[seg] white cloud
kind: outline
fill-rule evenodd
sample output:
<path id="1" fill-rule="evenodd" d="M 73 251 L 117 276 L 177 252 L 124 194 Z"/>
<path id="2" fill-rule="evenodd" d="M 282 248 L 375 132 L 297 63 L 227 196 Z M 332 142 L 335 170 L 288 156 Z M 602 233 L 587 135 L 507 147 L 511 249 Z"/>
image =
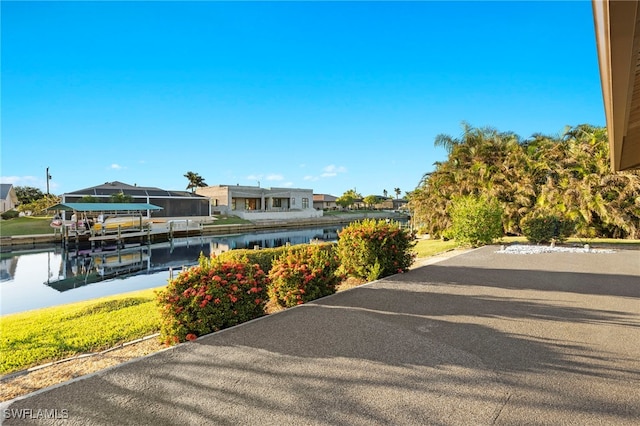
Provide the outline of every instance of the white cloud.
<path id="1" fill-rule="evenodd" d="M 323 169 L 325 173 L 330 174 L 333 176 L 337 175 L 339 173 L 346 173 L 347 169 L 343 166 L 328 165 Z"/>
<path id="2" fill-rule="evenodd" d="M 337 176 L 339 174 L 347 172 L 347 168 L 343 166 L 329 165 L 322 168 L 323 172 L 318 176 L 306 175 L 303 180 L 310 181 L 316 181 L 322 178 L 329 178 Z"/>
<path id="3" fill-rule="evenodd" d="M 0 183 L 9 184 L 16 186 L 30 187 L 34 187 L 40 189 L 44 191 L 46 187 L 46 182 L 44 176 L 40 178 L 33 176 L 0 176 Z M 57 188 L 57 185 L 52 181 L 50 181 L 50 190 Z"/>
<path id="4" fill-rule="evenodd" d="M 32 186 L 40 181 L 39 179 L 33 176 L 0 176 L 0 183 L 11 184 L 15 186 Z"/>
<path id="5" fill-rule="evenodd" d="M 248 180 L 258 180 L 262 179 L 263 175 L 250 175 L 245 178 Z"/>
<path id="6" fill-rule="evenodd" d="M 294 183 L 292 182 L 286 182 L 281 184 L 282 187 L 293 187 Z"/>
<path id="7" fill-rule="evenodd" d="M 284 180 L 284 177 L 282 175 L 278 174 L 270 174 L 266 176 L 266 180 L 271 181 L 280 181 Z"/>
<path id="8" fill-rule="evenodd" d="M 324 167 L 323 170 L 324 171 L 321 175 L 322 178 L 334 177 L 341 173 L 346 173 L 347 169 L 343 166 L 327 165 L 329 166 Z"/>
<path id="9" fill-rule="evenodd" d="M 114 163 L 110 165 L 109 169 L 115 170 L 119 170 L 124 169 L 124 167 L 116 163 Z"/>

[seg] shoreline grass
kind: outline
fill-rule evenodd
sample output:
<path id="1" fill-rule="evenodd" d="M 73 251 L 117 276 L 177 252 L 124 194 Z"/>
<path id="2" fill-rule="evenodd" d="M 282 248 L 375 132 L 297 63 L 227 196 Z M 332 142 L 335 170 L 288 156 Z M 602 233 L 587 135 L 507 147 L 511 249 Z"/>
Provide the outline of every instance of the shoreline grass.
<path id="1" fill-rule="evenodd" d="M 58 360 L 85 353 L 102 350 L 159 332 L 160 326 L 160 316 L 155 300 L 155 289 L 148 289 L 80 302 L 6 315 L 0 317 L 0 328 L 2 335 L 0 342 L 0 374 L 10 373 L 48 362 Z"/>
<path id="2" fill-rule="evenodd" d="M 0 236 L 5 237 L 11 236 L 28 235 L 53 234 L 54 230 L 50 225 L 52 217 L 45 217 L 41 216 L 37 217 L 19 217 L 7 220 L 0 220 Z"/>

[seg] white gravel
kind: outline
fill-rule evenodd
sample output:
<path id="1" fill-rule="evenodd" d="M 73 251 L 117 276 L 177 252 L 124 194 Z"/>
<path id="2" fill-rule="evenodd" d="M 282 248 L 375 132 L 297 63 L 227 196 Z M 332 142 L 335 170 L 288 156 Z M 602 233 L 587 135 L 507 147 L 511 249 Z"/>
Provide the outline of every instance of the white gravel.
<path id="1" fill-rule="evenodd" d="M 574 247 L 558 246 L 552 247 L 549 245 L 526 245 L 514 244 L 516 245 L 503 246 L 495 253 L 508 254 L 529 254 L 552 253 L 615 253 L 615 250 L 605 249 L 597 249 L 581 247 Z"/>

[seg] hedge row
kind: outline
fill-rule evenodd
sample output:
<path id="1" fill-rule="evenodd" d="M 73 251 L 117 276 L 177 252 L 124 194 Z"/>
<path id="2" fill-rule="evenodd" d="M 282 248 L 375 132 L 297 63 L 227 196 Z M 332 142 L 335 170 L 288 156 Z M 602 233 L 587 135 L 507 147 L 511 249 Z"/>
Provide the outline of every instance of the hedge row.
<path id="1" fill-rule="evenodd" d="M 201 256 L 198 265 L 184 270 L 168 283 L 167 287 L 158 292 L 157 300 L 161 313 L 161 339 L 169 345 L 188 340 L 265 315 L 266 300 L 283 307 L 290 307 L 332 294 L 343 280 L 349 276 L 371 280 L 406 271 L 412 263 L 415 256 L 412 251 L 414 236 L 397 223 L 377 220 L 365 220 L 351 224 L 340 231 L 338 243 L 310 244 L 259 250 L 234 250 L 212 257 Z"/>

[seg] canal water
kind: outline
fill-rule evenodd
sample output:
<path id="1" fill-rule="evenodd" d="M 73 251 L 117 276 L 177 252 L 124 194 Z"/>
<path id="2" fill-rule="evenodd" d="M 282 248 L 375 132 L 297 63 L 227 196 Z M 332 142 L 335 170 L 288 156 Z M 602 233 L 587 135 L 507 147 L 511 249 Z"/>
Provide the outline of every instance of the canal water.
<path id="1" fill-rule="evenodd" d="M 157 244 L 129 246 L 117 250 L 91 251 L 65 251 L 60 247 L 2 253 L 0 260 L 0 315 L 4 315 L 138 290 L 165 286 L 172 274 L 176 274 L 184 267 L 195 265 L 201 253 L 205 255 L 243 248 L 267 248 L 308 243 L 313 240 L 336 241 L 338 232 L 343 226 L 328 226 L 319 228 L 297 229 L 222 236 L 190 237 Z"/>

